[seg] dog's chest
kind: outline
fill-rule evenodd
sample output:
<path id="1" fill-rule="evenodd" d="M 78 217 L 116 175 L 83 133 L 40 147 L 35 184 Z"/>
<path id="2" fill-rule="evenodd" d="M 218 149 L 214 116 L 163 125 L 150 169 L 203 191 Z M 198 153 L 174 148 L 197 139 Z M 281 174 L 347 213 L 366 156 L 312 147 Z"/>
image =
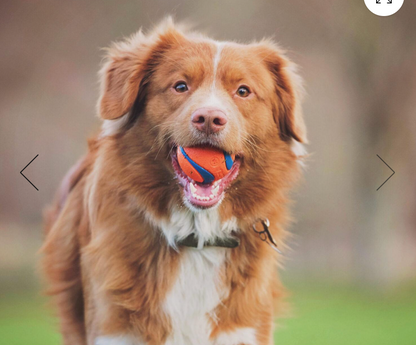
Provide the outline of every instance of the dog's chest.
<path id="1" fill-rule="evenodd" d="M 166 345 L 175 345 L 180 344 L 185 345 L 198 344 L 203 345 L 214 344 L 209 338 L 212 330 L 212 326 L 216 321 L 215 309 L 228 294 L 229 290 L 224 285 L 222 277 L 227 248 L 206 248 L 202 250 L 187 248 L 182 256 L 176 280 L 172 288 L 168 293 L 163 306 L 165 312 L 170 317 L 172 328 L 172 332 L 166 342 Z"/>
<path id="2" fill-rule="evenodd" d="M 199 249 L 180 247 L 181 255 L 178 271 L 173 284 L 163 303 L 164 312 L 169 316 L 172 327 L 172 331 L 165 345 L 186 345 L 194 344 L 205 345 L 214 343 L 209 339 L 213 325 L 216 321 L 215 308 L 229 295 L 229 288 L 224 283 L 225 262 L 231 249 L 216 247 L 207 247 Z M 209 210 L 197 213 L 176 210 L 171 213 L 170 221 L 162 226 L 162 230 L 168 242 L 172 245 L 179 239 L 183 238 L 194 232 L 201 244 L 206 241 L 211 241 L 216 238 L 229 236 L 237 227 L 235 217 L 225 222 L 221 222 L 217 210 Z"/>

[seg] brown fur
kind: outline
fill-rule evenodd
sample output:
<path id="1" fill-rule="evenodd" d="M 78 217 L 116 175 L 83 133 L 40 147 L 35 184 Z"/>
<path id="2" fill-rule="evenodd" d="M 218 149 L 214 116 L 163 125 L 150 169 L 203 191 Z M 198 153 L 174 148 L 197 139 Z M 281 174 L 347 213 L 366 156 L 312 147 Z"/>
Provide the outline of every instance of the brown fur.
<path id="1" fill-rule="evenodd" d="M 215 42 L 196 34 L 185 34 L 168 23 L 149 35 L 139 34 L 111 48 L 101 73 L 103 81 L 98 113 L 104 119 L 115 119 L 129 112 L 129 120 L 117 134 L 94 139 L 86 156 L 65 181 L 56 202 L 47 215 L 43 266 L 49 281 L 49 292 L 56 297 L 65 345 L 91 344 L 98 334 L 130 333 L 138 335 L 150 345 L 163 344 L 171 330 L 171 322 L 161 309 L 164 298 L 174 282 L 181 254 L 167 245 L 155 222 L 168 219 L 169 211 L 174 205 L 184 209 L 181 191 L 175 179 L 169 156 L 172 141 L 186 147 L 200 143 L 202 139 L 189 130 L 189 116 L 205 98 L 214 77 L 212 63 L 216 50 Z M 230 294 L 217 309 L 218 323 L 213 322 L 212 339 L 222 332 L 242 327 L 253 327 L 257 329 L 258 344 L 270 344 L 275 312 L 271 300 L 276 299 L 283 293 L 277 274 L 276 253 L 249 228 L 256 218 L 269 218 L 273 235 L 281 247 L 285 236 L 287 193 L 298 175 L 297 157 L 290 150 L 290 140 L 305 141 L 305 131 L 299 108 L 299 87 L 289 61 L 275 45 L 267 41 L 247 45 L 229 43 L 224 47 L 217 73 L 221 97 L 229 116 L 227 135 L 216 137 L 216 144 L 231 153 L 243 153 L 243 160 L 238 178 L 232 183 L 220 208 L 221 219 L 225 220 L 233 216 L 238 218 L 241 246 L 231 251 L 223 272 L 224 284 L 230 287 Z M 180 95 L 172 93 L 171 86 L 178 79 L 189 80 L 190 92 Z M 233 94 L 239 83 L 251 86 L 254 92 L 244 100 Z"/>

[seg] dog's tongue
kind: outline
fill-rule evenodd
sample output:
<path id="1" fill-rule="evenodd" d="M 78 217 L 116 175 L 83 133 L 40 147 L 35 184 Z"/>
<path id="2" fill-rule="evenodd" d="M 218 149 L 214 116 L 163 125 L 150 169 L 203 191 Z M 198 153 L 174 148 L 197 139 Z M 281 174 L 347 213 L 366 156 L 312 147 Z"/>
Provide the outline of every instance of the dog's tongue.
<path id="1" fill-rule="evenodd" d="M 194 186 L 193 184 L 191 188 L 195 191 L 197 195 L 203 196 L 207 196 L 208 197 L 211 195 L 212 187 L 211 185 L 207 185 L 195 184 Z"/>

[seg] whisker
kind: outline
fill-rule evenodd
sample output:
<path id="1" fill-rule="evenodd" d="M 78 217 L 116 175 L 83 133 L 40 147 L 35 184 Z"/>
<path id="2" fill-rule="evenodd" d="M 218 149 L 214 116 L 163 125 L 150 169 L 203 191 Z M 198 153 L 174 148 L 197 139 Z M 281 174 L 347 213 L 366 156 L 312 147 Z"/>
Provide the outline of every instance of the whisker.
<path id="1" fill-rule="evenodd" d="M 244 137 L 243 144 L 249 151 L 250 149 L 251 154 L 255 156 L 256 150 L 257 149 L 263 149 L 253 141 L 249 140 L 248 137 L 250 137 L 254 140 L 256 139 L 251 135 L 248 133 L 246 133 L 247 137 Z M 262 160 L 255 160 L 255 162 L 263 171 L 267 179 L 271 182 L 273 182 L 272 181 L 269 175 L 263 165 L 261 161 Z M 268 150 L 263 150 L 266 151 Z"/>
<path id="2" fill-rule="evenodd" d="M 163 147 L 168 141 L 172 136 L 174 134 L 171 134 L 165 138 L 164 139 L 161 144 L 159 149 L 158 152 L 157 152 L 155 157 L 154 160 L 156 160 L 160 152 Z"/>

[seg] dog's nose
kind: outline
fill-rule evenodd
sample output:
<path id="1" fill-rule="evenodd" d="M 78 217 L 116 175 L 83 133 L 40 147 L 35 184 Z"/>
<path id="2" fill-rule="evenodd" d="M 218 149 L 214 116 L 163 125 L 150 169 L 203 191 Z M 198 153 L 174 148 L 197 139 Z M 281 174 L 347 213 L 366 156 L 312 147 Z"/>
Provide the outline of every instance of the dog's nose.
<path id="1" fill-rule="evenodd" d="M 216 133 L 224 129 L 227 122 L 227 119 L 224 112 L 218 108 L 206 107 L 197 109 L 192 115 L 191 118 L 192 125 L 198 130 L 207 134 Z"/>

